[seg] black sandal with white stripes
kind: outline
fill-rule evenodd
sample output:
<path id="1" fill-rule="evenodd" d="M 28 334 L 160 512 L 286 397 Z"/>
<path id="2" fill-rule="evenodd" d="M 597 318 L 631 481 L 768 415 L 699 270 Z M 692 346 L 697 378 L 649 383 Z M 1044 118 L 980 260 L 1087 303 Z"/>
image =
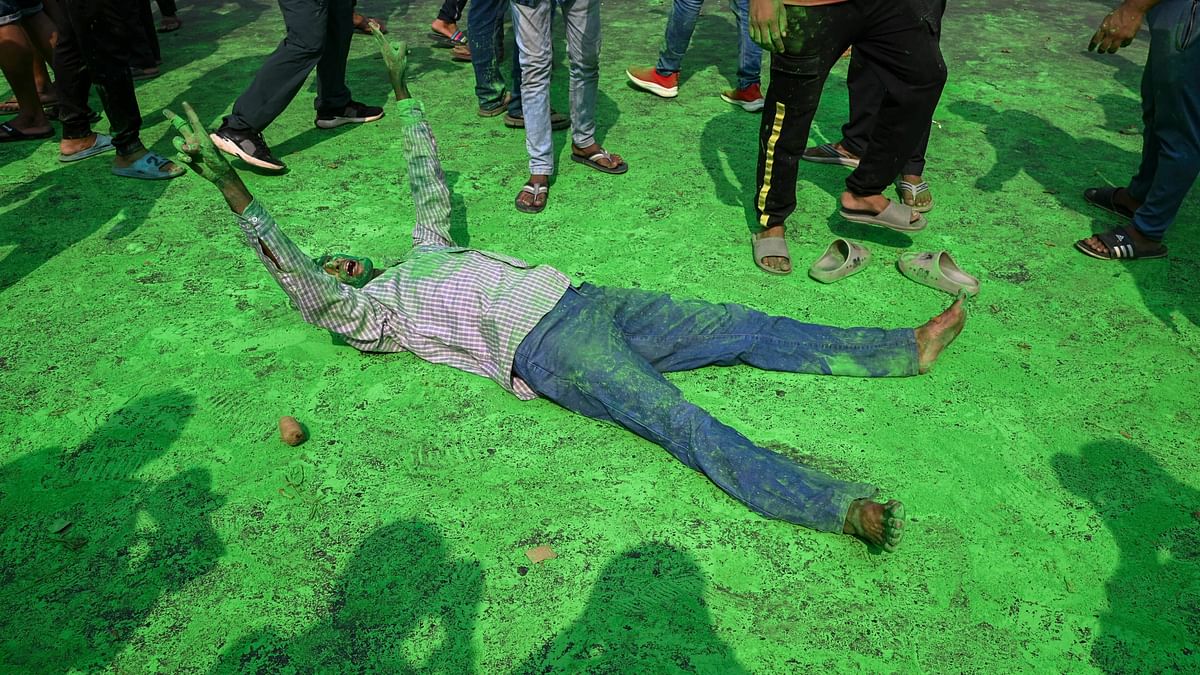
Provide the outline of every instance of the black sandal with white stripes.
<path id="1" fill-rule="evenodd" d="M 1160 244 L 1139 244 L 1124 226 L 1108 231 L 1094 235 L 1106 249 L 1102 254 L 1086 244 L 1086 240 L 1079 240 L 1074 244 L 1077 249 L 1087 255 L 1095 258 L 1107 260 L 1122 260 L 1162 258 L 1167 256 L 1167 248 Z"/>

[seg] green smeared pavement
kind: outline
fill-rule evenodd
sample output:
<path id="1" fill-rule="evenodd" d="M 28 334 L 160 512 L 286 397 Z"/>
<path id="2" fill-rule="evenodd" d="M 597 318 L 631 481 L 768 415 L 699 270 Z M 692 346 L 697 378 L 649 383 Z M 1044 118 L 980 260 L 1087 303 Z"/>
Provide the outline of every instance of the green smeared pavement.
<path id="1" fill-rule="evenodd" d="M 779 279 L 753 266 L 748 235 L 759 119 L 719 100 L 737 67 L 733 18 L 726 5 L 707 4 L 685 62 L 679 97 L 668 102 L 629 88 L 623 68 L 654 63 L 670 3 L 606 1 L 598 120 L 604 145 L 630 162 L 628 175 L 607 176 L 567 161 L 567 134 L 555 134 L 560 169 L 545 213 L 527 217 L 510 206 L 527 174 L 523 135 L 475 114 L 472 71 L 424 38 L 437 5 L 379 2 L 362 7 L 412 46 L 412 92 L 424 101 L 453 194 L 455 235 L 473 245 L 555 265 L 578 281 L 652 288 L 840 325 L 918 326 L 953 299 L 903 279 L 892 265 L 900 251 L 948 249 L 983 285 L 963 334 L 927 377 L 884 380 L 809 377 L 731 368 L 670 375 L 689 398 L 760 443 L 841 477 L 875 483 L 907 505 L 907 535 L 897 554 L 877 555 L 855 540 L 761 519 L 647 441 L 540 401 L 522 403 L 487 380 L 401 355 L 362 355 L 305 325 L 245 245 L 218 193 L 197 177 L 150 183 L 112 177 L 105 157 L 63 166 L 54 143 L 0 145 L 0 671 L 19 672 L 780 672 L 1148 672 L 1200 670 L 1200 367 L 1200 266 L 1197 262 L 1200 204 L 1193 193 L 1168 239 L 1170 259 L 1117 265 L 1074 252 L 1072 241 L 1114 221 L 1081 200 L 1084 187 L 1126 182 L 1140 157 L 1138 85 L 1147 36 L 1115 56 L 1086 54 L 1087 42 L 1110 3 L 1067 0 L 1043 8 L 1008 0 L 952 2 L 943 34 L 950 79 L 933 127 L 928 175 L 936 203 L 928 230 L 910 236 L 842 222 L 834 207 L 845 169 L 805 164 L 788 238 L 797 272 Z M 276 178 L 242 171 L 249 187 L 305 250 L 398 259 L 411 243 L 412 207 L 394 120 L 329 132 L 312 128 L 312 81 L 265 137 L 292 171 Z M 157 111 L 189 100 L 207 123 L 219 120 L 284 32 L 272 2 L 182 3 L 183 30 L 162 36 L 164 75 L 138 84 L 148 145 L 169 154 L 171 127 Z M 875 258 L 864 273 L 825 287 L 803 273 L 835 235 L 866 242 Z M 381 105 L 390 88 L 373 41 L 362 36 L 353 43 L 347 76 L 357 99 Z M 836 142 L 846 109 L 844 60 L 831 75 L 811 139 Z M 312 437 L 295 449 L 278 440 L 279 416 L 296 415 Z M 557 57 L 554 107 L 568 110 L 565 62 Z M 523 551 L 549 544 L 558 557 L 533 565 Z"/>

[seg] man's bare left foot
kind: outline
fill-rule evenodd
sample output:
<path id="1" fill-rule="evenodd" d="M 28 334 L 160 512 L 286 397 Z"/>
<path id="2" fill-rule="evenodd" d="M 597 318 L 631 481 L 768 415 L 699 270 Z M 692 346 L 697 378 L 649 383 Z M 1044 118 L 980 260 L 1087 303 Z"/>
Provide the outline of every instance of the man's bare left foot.
<path id="1" fill-rule="evenodd" d="M 965 323 L 967 316 L 963 305 L 964 297 L 958 297 L 951 306 L 915 330 L 918 354 L 919 372 L 923 374 L 929 370 L 944 348 L 950 344 L 960 333 Z"/>
<path id="2" fill-rule="evenodd" d="M 861 539 L 869 544 L 881 547 L 884 551 L 894 552 L 902 541 L 905 515 L 904 505 L 900 501 L 890 500 L 885 504 L 868 499 L 858 499 L 853 502 L 848 510 L 844 525 L 843 532 Z"/>

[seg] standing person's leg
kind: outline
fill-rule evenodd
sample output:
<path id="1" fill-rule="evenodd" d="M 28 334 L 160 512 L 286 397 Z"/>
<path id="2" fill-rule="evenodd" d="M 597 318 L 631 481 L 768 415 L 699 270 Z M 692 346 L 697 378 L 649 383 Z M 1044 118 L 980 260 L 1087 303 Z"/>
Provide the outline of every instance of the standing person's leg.
<path id="1" fill-rule="evenodd" d="M 683 58 L 689 46 L 702 5 L 703 0 L 674 0 L 666 25 L 663 45 L 655 68 L 639 67 L 631 67 L 626 69 L 627 76 L 632 84 L 638 88 L 665 98 L 675 97 L 678 92 L 678 80 Z"/>
<path id="2" fill-rule="evenodd" d="M 791 266 L 784 240 L 785 222 L 796 207 L 796 185 L 798 166 L 829 70 L 848 46 L 861 18 L 856 3 L 840 3 L 826 6 L 804 7 L 785 5 L 788 34 L 784 39 L 785 52 L 771 54 L 771 78 L 760 128 L 756 179 L 755 210 L 760 231 L 754 239 L 755 262 L 765 271 L 777 274 L 790 273 Z"/>
<path id="3" fill-rule="evenodd" d="M 177 16 L 177 8 L 175 0 L 155 0 L 160 12 L 162 19 L 157 30 L 158 32 L 167 33 L 175 31 L 182 27 L 182 22 Z"/>
<path id="4" fill-rule="evenodd" d="M 1193 2 L 1160 3 L 1146 15 L 1152 37 L 1142 82 L 1144 135 L 1141 165 L 1126 190 L 1114 190 L 1110 199 L 1127 213 L 1132 211 L 1132 224 L 1077 242 L 1075 246 L 1085 253 L 1100 258 L 1162 257 L 1167 252 L 1161 242 L 1168 229 L 1174 222 L 1184 199 L 1200 175 L 1200 82 L 1195 75 L 1200 72 L 1200 7 Z"/>
<path id="5" fill-rule="evenodd" d="M 431 24 L 432 35 L 437 36 L 451 44 L 465 44 L 468 40 L 468 36 L 460 31 L 458 27 L 458 22 L 461 17 L 467 0 L 444 0 L 435 20 Z"/>
<path id="6" fill-rule="evenodd" d="M 565 25 L 570 69 L 570 94 L 572 137 L 572 160 L 604 172 L 614 174 L 624 173 L 628 168 L 619 155 L 609 153 L 595 141 L 601 35 L 600 0 L 563 0 L 562 7 Z"/>
<path id="7" fill-rule="evenodd" d="M 868 137 L 866 153 L 846 181 L 847 189 L 840 198 L 843 214 L 880 215 L 892 202 L 882 194 L 901 172 L 921 138 L 927 133 L 946 78 L 946 69 L 934 29 L 912 5 L 884 0 L 871 0 L 863 3 L 865 24 L 855 41 L 853 57 L 862 57 L 866 66 L 874 71 L 882 83 L 885 93 L 874 125 Z M 908 223 L 898 224 L 898 228 L 920 229 L 925 221 L 909 207 L 899 206 L 896 213 L 907 217 Z"/>
<path id="8" fill-rule="evenodd" d="M 44 113 L 34 77 L 34 59 L 40 57 L 21 23 L 27 9 L 16 3 L 0 3 L 0 23 L 0 41 L 0 68 L 11 86 L 18 103 L 18 113 L 16 117 L 0 126 L 0 142 L 8 142 L 48 138 L 54 135 L 53 129 Z M 40 8 L 36 13 L 44 15 Z"/>
<path id="9" fill-rule="evenodd" d="M 135 0 L 138 11 L 128 14 L 129 22 L 128 33 L 130 37 L 130 66 L 133 79 L 148 79 L 158 76 L 160 72 L 157 64 L 162 62 L 150 0 Z"/>
<path id="10" fill-rule="evenodd" d="M 504 55 L 505 33 L 504 29 L 505 11 L 508 6 L 507 0 L 474 0 L 470 3 L 469 18 L 471 30 L 467 37 L 472 57 L 471 61 L 475 77 L 475 93 L 479 102 L 478 114 L 482 117 L 494 117 L 505 113 L 518 118 L 523 116 L 520 92 L 521 69 L 518 55 L 513 53 L 511 70 L 512 80 L 511 95 L 506 88 L 502 66 Z"/>
<path id="11" fill-rule="evenodd" d="M 760 111 L 766 102 L 761 92 L 760 79 L 762 55 L 762 49 L 749 37 L 749 13 L 748 0 L 731 0 L 730 6 L 735 16 L 739 39 L 739 60 L 737 89 L 722 91 L 722 98 L 727 102 L 737 105 L 750 112 Z"/>
<path id="12" fill-rule="evenodd" d="M 552 64 L 552 34 L 553 0 L 514 0 L 512 4 L 513 22 L 522 73 L 522 110 L 524 117 L 527 150 L 530 158 L 529 165 L 530 178 L 517 195 L 516 208 L 524 212 L 538 212 L 544 208 L 548 197 L 548 180 L 554 169 L 549 93 Z"/>
<path id="13" fill-rule="evenodd" d="M 613 422 L 663 447 L 687 466 L 703 473 L 721 489 L 763 515 L 823 531 L 854 533 L 890 550 L 899 544 L 903 526 L 900 522 L 889 522 L 883 506 L 869 501 L 878 489 L 870 485 L 839 480 L 758 446 L 689 401 L 627 345 L 602 303 L 570 289 L 557 306 L 538 324 L 517 350 L 513 371 L 539 393 L 566 408 L 594 418 Z M 870 530 L 859 529 L 858 511 L 869 511 Z M 894 521 L 902 519 L 899 503 L 894 508 Z"/>
<path id="14" fill-rule="evenodd" d="M 317 94 L 313 105 L 319 116 L 322 112 L 341 113 L 351 101 L 351 93 L 345 81 L 345 77 L 348 55 L 353 35 L 353 6 L 350 0 L 329 0 L 325 4 L 326 11 L 324 45 L 316 66 L 317 76 Z"/>
<path id="15" fill-rule="evenodd" d="M 56 78 L 56 91 L 58 98 L 58 114 L 62 127 L 60 146 L 60 159 L 82 157 L 82 153 L 96 153 L 114 150 L 109 136 L 101 137 L 93 132 L 90 126 L 92 111 L 88 103 L 92 82 L 91 74 L 74 29 L 74 25 L 62 4 L 67 0 L 59 0 L 58 4 L 48 5 L 58 30 L 58 38 L 55 44 L 52 63 Z"/>

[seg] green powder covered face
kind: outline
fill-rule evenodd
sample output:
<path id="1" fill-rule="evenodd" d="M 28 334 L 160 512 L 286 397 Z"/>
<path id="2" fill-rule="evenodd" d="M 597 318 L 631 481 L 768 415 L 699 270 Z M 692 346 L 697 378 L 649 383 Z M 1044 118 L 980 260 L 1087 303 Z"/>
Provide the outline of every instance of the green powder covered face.
<path id="1" fill-rule="evenodd" d="M 357 257 L 339 253 L 320 257 L 314 261 L 326 272 L 334 276 L 341 282 L 355 288 L 363 288 L 372 278 L 374 270 L 373 262 L 369 258 Z"/>

